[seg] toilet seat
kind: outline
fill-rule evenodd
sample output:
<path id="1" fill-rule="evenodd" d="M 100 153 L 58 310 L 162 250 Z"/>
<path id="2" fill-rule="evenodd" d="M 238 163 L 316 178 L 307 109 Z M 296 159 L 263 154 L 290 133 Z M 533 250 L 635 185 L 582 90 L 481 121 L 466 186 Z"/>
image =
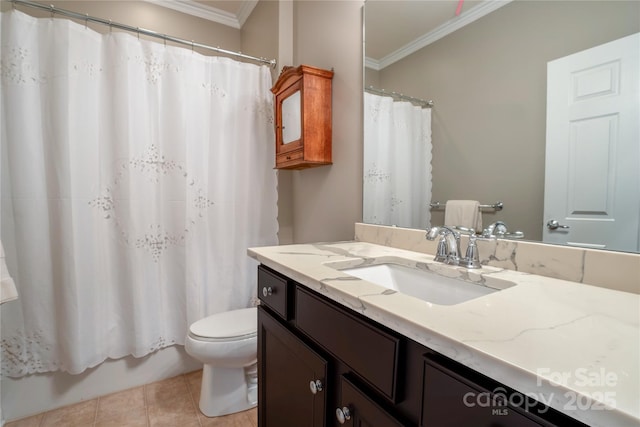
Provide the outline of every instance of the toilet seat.
<path id="1" fill-rule="evenodd" d="M 245 340 L 253 338 L 257 336 L 257 310 L 254 306 L 250 308 L 241 309 L 224 312 L 212 315 L 195 322 L 189 328 L 189 334 L 192 338 L 200 341 L 217 342 L 224 341 L 224 342 Z"/>

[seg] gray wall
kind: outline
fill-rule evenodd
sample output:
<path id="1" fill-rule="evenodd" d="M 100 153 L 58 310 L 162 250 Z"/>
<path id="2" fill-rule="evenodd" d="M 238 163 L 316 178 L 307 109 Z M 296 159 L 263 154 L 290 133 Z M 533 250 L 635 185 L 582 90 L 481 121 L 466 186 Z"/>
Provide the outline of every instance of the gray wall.
<path id="1" fill-rule="evenodd" d="M 354 238 L 354 223 L 362 220 L 362 21 L 362 1 L 299 1 L 294 3 L 294 63 L 311 65 L 327 69 L 334 69 L 332 114 L 333 136 L 333 165 L 297 171 L 280 171 L 280 174 L 291 174 L 292 217 L 292 235 L 294 243 L 325 241 L 350 240 Z"/>
<path id="2" fill-rule="evenodd" d="M 432 131 L 433 143 L 433 200 L 473 199 L 485 204 L 500 200 L 506 205 L 502 212 L 483 215 L 485 225 L 498 219 L 506 221 L 510 228 L 524 231 L 527 239 L 540 240 L 543 223 L 543 209 L 546 103 L 546 65 L 548 61 L 640 31 L 640 1 L 515 1 L 477 21 L 371 76 L 376 86 L 422 98 L 434 100 Z M 442 224 L 443 211 L 432 211 L 432 223 Z"/>

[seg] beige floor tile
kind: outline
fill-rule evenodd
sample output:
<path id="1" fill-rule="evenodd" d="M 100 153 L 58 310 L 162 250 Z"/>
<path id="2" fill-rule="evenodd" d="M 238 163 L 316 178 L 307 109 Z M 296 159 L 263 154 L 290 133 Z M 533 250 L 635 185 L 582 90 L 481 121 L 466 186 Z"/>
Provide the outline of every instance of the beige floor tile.
<path id="1" fill-rule="evenodd" d="M 173 395 L 172 398 L 166 398 L 151 403 L 147 406 L 149 422 L 149 426 L 176 426 L 187 427 L 200 425 L 195 407 L 190 396 L 185 392 Z"/>
<path id="2" fill-rule="evenodd" d="M 83 427 L 92 426 L 95 419 L 98 399 L 93 399 L 93 400 L 82 402 L 45 413 L 41 425 L 43 427 Z"/>
<path id="3" fill-rule="evenodd" d="M 149 425 L 147 416 L 145 411 L 137 411 L 136 413 L 122 414 L 118 417 L 108 419 L 104 420 L 98 421 L 92 426 L 97 427 L 148 427 Z"/>
<path id="4" fill-rule="evenodd" d="M 247 418 L 250 422 L 253 427 L 258 427 L 258 416 L 257 407 L 252 409 L 245 412 L 245 414 Z"/>
<path id="5" fill-rule="evenodd" d="M 225 416 L 208 418 L 208 417 L 201 416 L 200 420 L 203 427 L 253 427 L 253 425 L 244 411 L 239 413 L 233 414 Z"/>
<path id="6" fill-rule="evenodd" d="M 147 406 L 149 406 L 158 402 L 163 402 L 167 400 L 172 400 L 177 396 L 188 396 L 189 392 L 186 380 L 182 374 L 181 376 L 174 377 L 161 381 L 149 384 L 144 386 Z"/>
<path id="7" fill-rule="evenodd" d="M 135 388 L 112 394 L 99 398 L 96 419 L 97 422 L 112 420 L 114 419 L 123 420 L 123 416 L 128 417 L 134 417 L 138 418 L 142 416 L 146 423 L 146 408 L 144 392 L 144 386 Z"/>
<path id="8" fill-rule="evenodd" d="M 184 375 L 187 382 L 189 389 L 197 406 L 200 397 L 200 393 L 202 380 L 202 370 L 198 370 Z"/>
<path id="9" fill-rule="evenodd" d="M 4 427 L 39 427 L 44 426 L 67 427 L 231 427 L 257 427 L 257 408 L 227 416 L 210 418 L 204 416 L 198 408 L 202 371 L 200 370 L 158 382 L 112 394 L 45 413 L 8 423 Z"/>
<path id="10" fill-rule="evenodd" d="M 101 418 L 96 420 L 95 426 L 105 427 L 109 426 L 120 427 L 126 427 L 148 426 L 148 421 L 147 410 L 143 407 L 131 409 L 120 411 L 121 412 L 115 411 L 110 412 L 108 416 L 104 416 Z"/>
<path id="11" fill-rule="evenodd" d="M 39 414 L 29 417 L 25 418 L 15 421 L 6 423 L 3 427 L 39 427 L 42 420 L 45 414 Z"/>

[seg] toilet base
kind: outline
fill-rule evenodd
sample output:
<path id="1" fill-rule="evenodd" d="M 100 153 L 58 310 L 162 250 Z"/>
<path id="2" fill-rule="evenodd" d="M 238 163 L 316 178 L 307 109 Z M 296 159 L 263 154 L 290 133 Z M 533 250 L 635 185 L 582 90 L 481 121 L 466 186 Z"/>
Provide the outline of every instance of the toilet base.
<path id="1" fill-rule="evenodd" d="M 206 417 L 214 417 L 226 415 L 250 409 L 257 406 L 257 366 L 254 364 L 244 368 L 227 368 L 210 366 L 205 364 L 203 368 L 202 383 L 199 405 L 200 410 Z"/>

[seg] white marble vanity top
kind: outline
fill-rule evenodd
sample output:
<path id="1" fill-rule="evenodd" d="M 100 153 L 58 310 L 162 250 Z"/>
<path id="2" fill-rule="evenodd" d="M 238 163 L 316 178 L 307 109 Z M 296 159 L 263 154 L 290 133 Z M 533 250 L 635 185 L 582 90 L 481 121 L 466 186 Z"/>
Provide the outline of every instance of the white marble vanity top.
<path id="1" fill-rule="evenodd" d="M 296 281 L 440 353 L 591 426 L 606 427 L 640 427 L 640 295 L 525 273 L 486 266 L 479 270 L 472 270 L 435 263 L 431 255 L 363 242 L 352 242 L 289 245 L 253 248 L 247 250 L 250 256 Z M 355 266 L 380 257 L 398 257 L 424 269 L 435 270 L 449 276 L 461 276 L 468 280 L 490 284 L 493 277 L 517 283 L 512 287 L 455 305 L 436 305 L 403 294 L 391 292 L 375 284 L 355 278 L 328 266 L 336 261 Z"/>

